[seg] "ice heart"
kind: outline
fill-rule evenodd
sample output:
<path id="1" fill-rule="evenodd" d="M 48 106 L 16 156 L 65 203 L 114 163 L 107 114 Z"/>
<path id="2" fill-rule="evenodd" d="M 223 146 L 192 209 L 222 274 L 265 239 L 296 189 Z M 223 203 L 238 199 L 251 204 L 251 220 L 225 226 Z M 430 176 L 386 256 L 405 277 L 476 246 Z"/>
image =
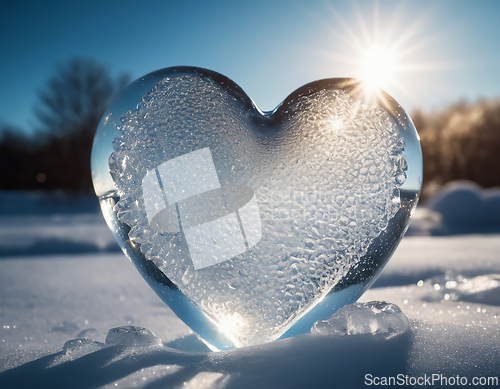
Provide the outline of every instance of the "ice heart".
<path id="1" fill-rule="evenodd" d="M 389 259 L 406 230 L 419 195 L 421 182 L 421 156 L 418 137 L 411 121 L 394 100 L 382 92 L 366 101 L 362 83 L 352 79 L 331 79 L 314 82 L 295 91 L 272 113 L 262 113 L 235 83 L 219 74 L 199 68 L 169 68 L 151 74 L 137 81 L 124 91 L 104 116 L 97 133 L 92 158 L 94 184 L 107 221 L 125 252 L 157 293 L 176 313 L 214 349 L 253 345 L 308 331 L 313 323 L 358 298 L 371 284 Z"/>

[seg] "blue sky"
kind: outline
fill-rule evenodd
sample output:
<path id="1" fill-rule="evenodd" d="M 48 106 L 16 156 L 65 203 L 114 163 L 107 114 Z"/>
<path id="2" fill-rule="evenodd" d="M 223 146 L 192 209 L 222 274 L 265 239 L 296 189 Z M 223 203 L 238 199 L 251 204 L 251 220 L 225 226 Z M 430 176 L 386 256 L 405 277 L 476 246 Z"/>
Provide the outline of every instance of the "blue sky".
<path id="1" fill-rule="evenodd" d="M 43 89 L 58 63 L 77 56 L 93 59 L 107 66 L 112 74 L 127 72 L 135 79 L 157 69 L 179 65 L 199 66 L 220 72 L 238 83 L 262 110 L 271 110 L 300 85 L 319 79 L 350 76 L 360 77 L 360 63 L 364 50 L 377 43 L 390 47 L 398 63 L 385 89 L 409 111 L 419 108 L 429 111 L 463 99 L 471 100 L 500 96 L 500 80 L 498 74 L 500 67 L 500 24 L 496 21 L 500 15 L 500 1 L 427 0 L 411 1 L 265 1 L 101 1 L 2 1 L 0 16 L 0 89 L 3 95 L 0 107 L 0 124 L 14 125 L 28 132 L 37 126 L 33 111 L 37 103 L 39 91 Z"/>

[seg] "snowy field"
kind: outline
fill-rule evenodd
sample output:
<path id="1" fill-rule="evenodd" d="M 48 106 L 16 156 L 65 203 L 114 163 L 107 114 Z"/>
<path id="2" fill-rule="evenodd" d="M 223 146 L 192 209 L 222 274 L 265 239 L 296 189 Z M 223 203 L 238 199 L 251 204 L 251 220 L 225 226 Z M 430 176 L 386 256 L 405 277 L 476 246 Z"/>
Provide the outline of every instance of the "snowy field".
<path id="1" fill-rule="evenodd" d="M 405 387 L 445 386 L 498 387 L 500 378 L 500 195 L 498 191 L 482 191 L 470 184 L 455 182 L 417 211 L 407 235 L 373 287 L 362 296 L 360 302 L 383 301 L 397 305 L 405 315 L 389 305 L 387 315 L 362 304 L 349 307 L 328 321 L 317 323 L 312 333 L 263 345 L 212 354 L 153 292 L 128 260 L 119 250 L 103 220 L 95 199 L 71 198 L 62 194 L 0 193 L 0 388 L 335 388 L 380 386 Z"/>

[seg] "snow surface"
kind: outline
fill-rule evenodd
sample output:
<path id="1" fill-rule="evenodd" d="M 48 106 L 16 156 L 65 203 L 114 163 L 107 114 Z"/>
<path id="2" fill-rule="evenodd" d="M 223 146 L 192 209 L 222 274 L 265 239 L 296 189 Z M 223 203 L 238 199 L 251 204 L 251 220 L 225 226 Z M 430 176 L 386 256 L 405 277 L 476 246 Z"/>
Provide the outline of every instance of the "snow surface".
<path id="1" fill-rule="evenodd" d="M 445 199 L 472 187 L 460 182 L 428 203 L 428 208 L 417 209 L 412 226 L 374 286 L 361 297 L 360 303 L 386 301 L 399 307 L 408 319 L 408 327 L 397 324 L 398 333 L 393 336 L 378 336 L 385 322 L 378 322 L 374 331 L 363 330 L 366 310 L 338 313 L 356 329 L 344 335 L 321 331 L 262 345 L 215 353 L 208 352 L 195 336 L 150 289 L 126 257 L 118 250 L 93 201 L 69 199 L 62 194 L 46 196 L 23 193 L 0 193 L 0 373 L 0 388 L 132 388 L 240 388 L 365 387 L 365 376 L 394 377 L 399 374 L 410 377 L 438 374 L 466 377 L 471 384 L 473 377 L 500 377 L 500 237 L 496 220 L 477 221 L 478 212 L 470 212 L 476 219 L 475 223 L 450 221 L 445 215 L 447 207 L 459 212 L 470 207 L 496 206 L 493 199 L 474 187 L 479 202 L 454 203 Z"/>

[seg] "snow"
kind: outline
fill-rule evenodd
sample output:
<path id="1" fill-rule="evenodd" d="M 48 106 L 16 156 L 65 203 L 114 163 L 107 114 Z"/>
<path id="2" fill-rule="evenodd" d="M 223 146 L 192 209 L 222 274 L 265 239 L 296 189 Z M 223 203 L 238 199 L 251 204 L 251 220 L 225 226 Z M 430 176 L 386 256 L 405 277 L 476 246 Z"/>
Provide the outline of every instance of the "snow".
<path id="1" fill-rule="evenodd" d="M 469 213 L 477 222 L 452 222 L 446 217 L 446 209 L 465 210 L 469 202 L 455 205 L 450 199 L 474 186 L 455 182 L 454 189 L 438 196 L 416 211 L 413 225 L 378 279 L 356 304 L 338 312 L 337 316 L 318 323 L 312 333 L 260 345 L 216 353 L 209 352 L 185 324 L 179 320 L 145 283 L 128 259 L 115 248 L 112 235 L 103 222 L 95 203 L 82 199 L 73 207 L 37 206 L 31 193 L 1 194 L 0 239 L 0 388 L 30 388 L 240 388 L 365 387 L 367 373 L 373 377 L 401 377 L 408 383 L 419 377 L 448 378 L 459 375 L 472 383 L 473 377 L 500 377 L 500 240 L 495 219 L 485 222 L 477 221 L 478 212 Z M 340 317 L 354 327 L 343 335 L 335 334 L 326 327 Z M 395 326 L 386 325 L 387 321 L 376 321 L 374 326 L 365 326 L 366 322 L 378 316 L 375 308 L 389 311 L 388 320 L 401 319 Z M 493 204 L 496 200 L 475 188 L 479 204 Z M 33 242 L 45 243 L 45 249 L 38 252 Z M 59 193 L 59 202 L 71 201 Z M 86 250 L 78 251 L 77 246 L 84 243 Z M 390 333 L 390 328 L 397 328 L 397 334 Z M 499 386 L 490 380 L 490 387 Z"/>
<path id="2" fill-rule="evenodd" d="M 442 235 L 476 233 L 500 233 L 500 188 L 483 189 L 474 183 L 466 181 L 455 181 L 446 184 L 438 194 L 431 198 L 427 205 L 425 214 L 420 215 L 421 220 L 427 220 L 427 230 L 434 235 Z"/>
<path id="3" fill-rule="evenodd" d="M 500 190 L 496 188 L 484 190 L 476 184 L 465 181 L 455 181 L 444 186 L 442 190 L 437 196 L 433 197 L 428 206 L 432 210 L 439 212 L 442 216 L 442 221 L 447 224 L 453 224 L 484 225 L 489 226 L 493 225 L 498 226 L 500 223 Z"/>
<path id="4" fill-rule="evenodd" d="M 18 256 L 52 254 L 64 254 L 73 253 L 78 254 L 90 252 L 118 252 L 119 248 L 111 232 L 103 222 L 98 203 L 94 198 L 82 196 L 73 196 L 58 192 L 49 193 L 31 192 L 0 192 L 0 256 Z"/>

